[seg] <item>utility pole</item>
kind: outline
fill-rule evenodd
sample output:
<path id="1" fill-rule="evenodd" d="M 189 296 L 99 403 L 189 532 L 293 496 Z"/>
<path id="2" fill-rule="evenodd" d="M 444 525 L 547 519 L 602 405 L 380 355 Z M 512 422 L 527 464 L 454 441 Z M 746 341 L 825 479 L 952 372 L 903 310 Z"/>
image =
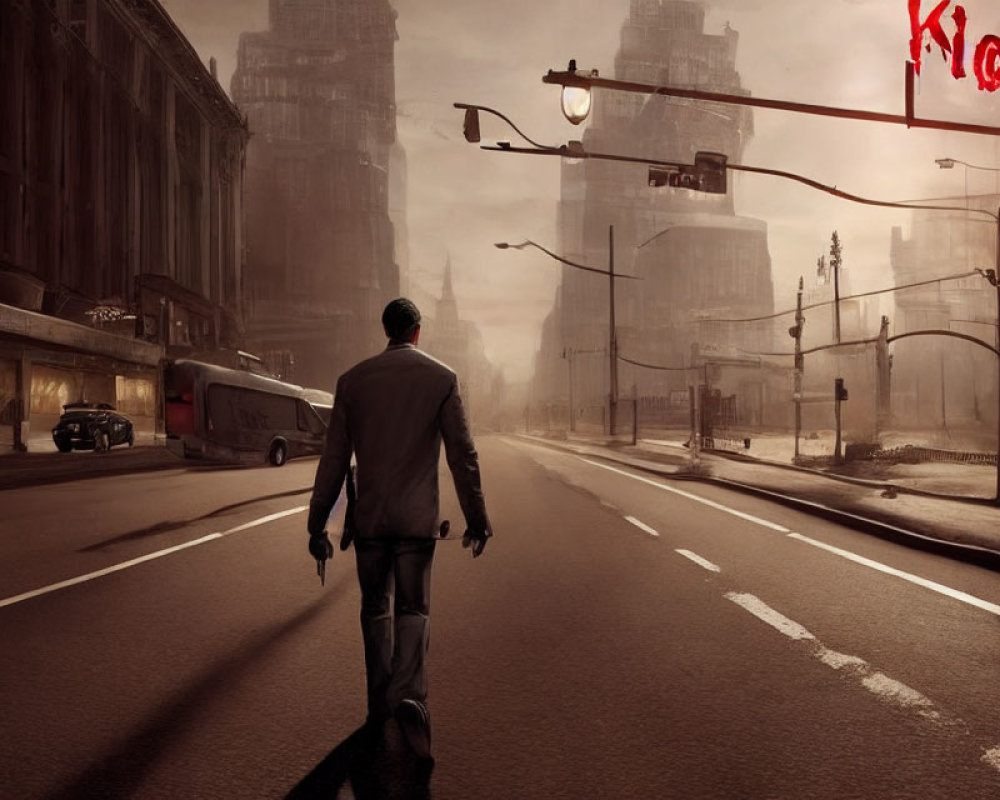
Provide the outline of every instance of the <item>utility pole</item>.
<path id="1" fill-rule="evenodd" d="M 839 282 L 839 276 L 842 260 L 841 255 L 842 249 L 837 231 L 833 231 L 831 240 L 830 257 L 830 265 L 833 273 L 834 283 L 835 313 L 834 327 L 835 341 L 839 344 L 841 341 L 841 328 Z"/>
<path id="2" fill-rule="evenodd" d="M 888 350 L 888 337 L 889 317 L 882 315 L 879 334 L 876 343 L 876 442 L 878 442 L 880 434 L 889 422 L 891 414 L 891 362 Z"/>
<path id="3" fill-rule="evenodd" d="M 574 351 L 570 348 L 565 348 L 564 353 L 568 363 L 568 394 L 569 416 L 569 426 L 568 428 L 570 432 L 575 432 L 575 417 L 573 405 L 573 361 Z"/>
<path id="4" fill-rule="evenodd" d="M 800 276 L 797 295 L 795 319 L 795 325 L 789 329 L 789 333 L 795 341 L 793 401 L 795 405 L 794 436 L 794 457 L 793 462 L 797 463 L 800 457 L 801 413 L 803 369 L 804 365 L 804 358 L 801 352 L 801 344 L 804 322 L 804 317 L 802 313 L 803 283 L 803 277 Z"/>
<path id="5" fill-rule="evenodd" d="M 609 434 L 614 437 L 616 431 L 618 386 L 617 347 L 615 305 L 615 275 L 614 252 L 614 225 L 609 225 L 609 296 L 610 338 L 609 343 L 610 377 L 609 414 Z"/>
<path id="6" fill-rule="evenodd" d="M 637 443 L 639 426 L 638 415 L 638 408 L 639 408 L 636 384 L 633 382 L 632 391 L 633 408 L 632 429 L 632 444 L 634 447 Z"/>

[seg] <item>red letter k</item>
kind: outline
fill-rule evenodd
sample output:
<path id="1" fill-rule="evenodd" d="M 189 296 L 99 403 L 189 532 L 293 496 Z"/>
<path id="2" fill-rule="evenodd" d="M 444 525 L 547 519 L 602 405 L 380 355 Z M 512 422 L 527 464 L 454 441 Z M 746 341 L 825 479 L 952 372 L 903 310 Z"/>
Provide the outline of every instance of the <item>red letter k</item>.
<path id="1" fill-rule="evenodd" d="M 908 0 L 911 29 L 910 51 L 911 59 L 914 63 L 915 72 L 919 75 L 921 62 L 921 47 L 923 43 L 923 35 L 925 31 L 929 31 L 932 38 L 945 53 L 952 53 L 952 47 L 941 26 L 941 18 L 944 12 L 950 4 L 950 0 L 942 0 L 929 15 L 923 23 L 920 22 L 920 0 Z"/>

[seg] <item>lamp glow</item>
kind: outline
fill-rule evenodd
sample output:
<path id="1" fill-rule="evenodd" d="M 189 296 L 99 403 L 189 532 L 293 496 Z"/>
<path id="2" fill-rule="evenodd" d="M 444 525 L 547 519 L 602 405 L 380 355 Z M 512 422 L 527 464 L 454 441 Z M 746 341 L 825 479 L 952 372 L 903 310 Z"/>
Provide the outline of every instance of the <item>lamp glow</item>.
<path id="1" fill-rule="evenodd" d="M 577 125 L 584 121 L 589 115 L 591 107 L 591 95 L 589 87 L 569 86 L 564 86 L 562 91 L 561 102 L 563 115 L 573 124 Z"/>

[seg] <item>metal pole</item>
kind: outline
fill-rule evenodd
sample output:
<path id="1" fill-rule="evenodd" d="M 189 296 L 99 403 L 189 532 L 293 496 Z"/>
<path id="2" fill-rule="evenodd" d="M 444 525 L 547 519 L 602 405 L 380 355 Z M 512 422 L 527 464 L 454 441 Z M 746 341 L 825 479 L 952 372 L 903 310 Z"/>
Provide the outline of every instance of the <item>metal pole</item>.
<path id="1" fill-rule="evenodd" d="M 834 387 L 835 413 L 835 434 L 834 463 L 838 465 L 842 463 L 842 438 L 841 415 L 841 397 L 843 382 L 842 378 L 836 378 Z"/>
<path id="2" fill-rule="evenodd" d="M 800 275 L 797 296 L 797 302 L 795 318 L 795 323 L 797 330 L 795 341 L 794 383 L 795 419 L 794 455 L 795 463 L 800 459 L 801 409 L 803 373 L 803 357 L 801 353 L 801 343 L 804 321 L 802 312 L 803 280 Z"/>
<path id="3" fill-rule="evenodd" d="M 610 338 L 609 344 L 610 374 L 609 417 L 609 433 L 614 436 L 616 431 L 618 386 L 617 359 L 616 322 L 615 313 L 615 275 L 614 252 L 614 225 L 609 225 L 609 274 Z"/>
<path id="4" fill-rule="evenodd" d="M 637 388 L 634 383 L 632 388 L 633 402 L 632 437 L 632 444 L 633 446 L 637 444 L 638 434 L 638 405 Z"/>
<path id="5" fill-rule="evenodd" d="M 833 267 L 834 277 L 835 311 L 835 341 L 840 344 L 841 338 L 841 324 L 840 311 L 839 274 L 840 268 L 839 263 L 834 263 Z"/>
<path id="6" fill-rule="evenodd" d="M 996 347 L 1000 352 L 1000 209 L 997 211 L 997 234 L 995 246 L 995 262 L 993 284 L 996 290 L 996 313 L 997 317 L 996 336 Z M 1000 505 L 1000 356 L 998 356 L 997 367 L 997 452 L 996 479 L 996 495 L 994 499 L 995 504 Z"/>
<path id="7" fill-rule="evenodd" d="M 573 405 L 573 353 L 572 349 L 567 349 L 567 359 L 569 367 L 569 428 L 570 432 L 575 432 L 575 417 Z"/>
<path id="8" fill-rule="evenodd" d="M 699 390 L 696 383 L 695 385 L 689 385 L 689 395 L 690 417 L 691 432 L 689 442 L 689 449 L 691 465 L 692 469 L 696 470 L 699 465 L 700 435 L 699 404 Z"/>

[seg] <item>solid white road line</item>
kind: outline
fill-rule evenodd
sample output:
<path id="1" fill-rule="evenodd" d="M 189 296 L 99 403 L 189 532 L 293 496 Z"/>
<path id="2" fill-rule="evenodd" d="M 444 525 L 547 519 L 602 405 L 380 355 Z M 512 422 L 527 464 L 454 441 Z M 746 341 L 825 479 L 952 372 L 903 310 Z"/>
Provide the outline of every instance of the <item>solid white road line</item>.
<path id="1" fill-rule="evenodd" d="M 705 569 L 717 573 L 721 571 L 720 567 L 696 554 L 691 551 L 683 549 L 677 549 L 676 552 L 689 559 L 695 563 L 701 566 Z"/>
<path id="2" fill-rule="evenodd" d="M 655 537 L 659 537 L 659 533 L 654 529 L 632 516 L 626 515 L 624 518 L 633 525 L 648 534 Z"/>
<path id="3" fill-rule="evenodd" d="M 1000 616 L 1000 605 L 995 604 L 966 593 L 897 569 L 831 545 L 810 538 L 798 533 L 789 533 L 788 537 L 801 541 L 835 554 L 843 558 L 884 573 L 898 577 L 951 598 Z"/>
<path id="4" fill-rule="evenodd" d="M 737 510 L 699 496 L 641 476 L 585 458 L 580 459 L 586 463 L 633 479 L 686 498 L 769 529 L 784 533 L 790 532 L 788 528 Z"/>
<path id="5" fill-rule="evenodd" d="M 240 532 L 281 518 L 300 513 L 308 508 L 308 506 L 301 506 L 272 514 L 221 532 L 216 532 L 197 539 L 167 548 L 92 572 L 1 600 L 0 608 L 12 605 L 36 597 L 105 576 L 131 567 Z"/>

